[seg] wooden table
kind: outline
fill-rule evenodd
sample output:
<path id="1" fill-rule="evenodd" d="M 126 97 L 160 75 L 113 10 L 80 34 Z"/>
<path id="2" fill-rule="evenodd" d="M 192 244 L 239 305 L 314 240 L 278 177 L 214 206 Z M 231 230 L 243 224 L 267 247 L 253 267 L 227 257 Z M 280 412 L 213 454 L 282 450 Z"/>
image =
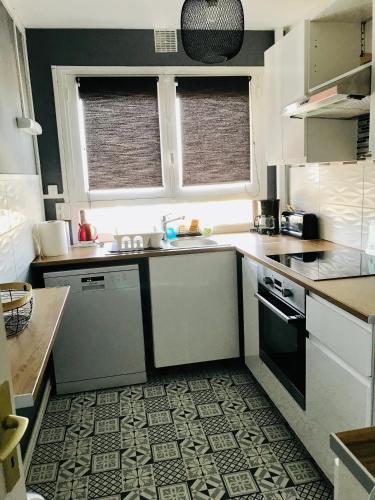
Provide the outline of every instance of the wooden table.
<path id="1" fill-rule="evenodd" d="M 8 345 L 16 408 L 23 408 L 33 406 L 42 380 L 59 327 L 69 291 L 69 287 L 58 287 L 60 288 L 33 289 L 34 304 L 31 321 L 25 330 L 17 336 L 7 340 Z"/>

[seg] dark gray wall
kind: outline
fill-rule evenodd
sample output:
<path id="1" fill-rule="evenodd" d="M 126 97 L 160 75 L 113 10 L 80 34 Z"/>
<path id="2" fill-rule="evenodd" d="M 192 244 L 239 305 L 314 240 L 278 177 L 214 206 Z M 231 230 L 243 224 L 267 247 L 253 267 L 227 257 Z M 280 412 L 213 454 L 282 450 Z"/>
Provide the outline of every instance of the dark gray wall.
<path id="1" fill-rule="evenodd" d="M 178 43 L 178 53 L 154 54 L 154 35 L 153 30 L 59 29 L 28 29 L 27 34 L 27 39 L 30 70 L 36 119 L 40 122 L 43 128 L 43 135 L 38 137 L 44 192 L 47 193 L 47 184 L 58 184 L 59 193 L 62 193 L 62 182 L 55 112 L 51 72 L 51 65 L 105 66 L 201 66 L 188 58 L 182 49 L 180 33 Z M 230 66 L 262 66 L 264 62 L 264 51 L 274 43 L 274 31 L 246 31 L 243 46 L 239 54 L 225 65 Z"/>
<path id="2" fill-rule="evenodd" d="M 0 0 L 0 174 L 35 174 L 36 172 L 33 141 L 32 137 L 27 135 L 16 127 L 16 118 L 22 116 L 22 112 L 20 82 L 17 64 L 17 53 L 14 35 L 14 30 L 13 21 L 4 6 Z M 21 77 L 25 85 L 26 76 L 24 73 Z M 25 71 L 24 64 L 20 67 Z"/>

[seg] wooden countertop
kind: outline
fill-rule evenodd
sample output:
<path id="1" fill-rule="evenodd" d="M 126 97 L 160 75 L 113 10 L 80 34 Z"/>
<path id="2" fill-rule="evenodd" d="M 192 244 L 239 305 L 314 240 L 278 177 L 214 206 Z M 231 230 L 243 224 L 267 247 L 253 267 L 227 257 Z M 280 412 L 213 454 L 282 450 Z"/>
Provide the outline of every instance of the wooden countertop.
<path id="1" fill-rule="evenodd" d="M 33 405 L 36 396 L 46 367 L 59 326 L 69 291 L 69 287 L 59 287 L 61 288 L 33 289 L 33 311 L 30 323 L 22 333 L 15 337 L 7 339 L 10 359 L 16 408 L 21 408 Z"/>
<path id="2" fill-rule="evenodd" d="M 109 254 L 105 248 L 91 247 L 87 248 L 71 248 L 67 255 L 56 257 L 38 258 L 33 262 L 32 267 L 43 267 L 68 265 L 75 264 L 115 262 L 124 261 L 130 259 L 146 257 L 176 255 L 190 253 L 221 251 L 225 249 L 234 249 L 246 256 L 284 275 L 325 299 L 331 302 L 362 320 L 369 323 L 375 323 L 375 276 L 369 277 L 339 279 L 322 281 L 313 281 L 297 273 L 266 257 L 268 255 L 282 253 L 330 250 L 343 248 L 342 246 L 323 240 L 316 240 L 306 241 L 287 236 L 261 236 L 254 232 L 248 233 L 236 233 L 211 236 L 219 243 L 219 246 L 193 249 L 179 249 L 149 250 L 118 255 Z"/>
<path id="3" fill-rule="evenodd" d="M 342 461 L 355 477 L 370 494 L 375 485 L 375 426 L 366 428 L 331 434 L 331 448 L 337 456 Z"/>

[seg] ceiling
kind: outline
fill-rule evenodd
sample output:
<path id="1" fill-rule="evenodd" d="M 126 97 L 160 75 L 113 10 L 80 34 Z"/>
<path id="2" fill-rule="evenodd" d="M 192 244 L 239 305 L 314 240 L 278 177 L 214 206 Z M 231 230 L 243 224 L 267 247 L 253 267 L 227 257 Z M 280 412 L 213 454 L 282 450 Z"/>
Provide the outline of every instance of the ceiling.
<path id="1" fill-rule="evenodd" d="M 126 28 L 130 29 L 143 28 L 178 28 L 183 0 L 5 0 L 8 7 L 15 12 L 16 16 L 26 27 L 41 28 Z M 310 14 L 313 9 L 314 14 L 333 0 L 242 0 L 245 13 L 245 29 L 270 29 L 291 25 L 304 18 Z"/>

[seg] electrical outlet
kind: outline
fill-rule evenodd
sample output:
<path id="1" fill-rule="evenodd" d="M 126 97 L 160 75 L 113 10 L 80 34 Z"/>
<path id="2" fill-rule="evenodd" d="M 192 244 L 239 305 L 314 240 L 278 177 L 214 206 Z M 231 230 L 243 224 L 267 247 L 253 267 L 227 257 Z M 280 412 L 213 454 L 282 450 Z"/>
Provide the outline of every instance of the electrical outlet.
<path id="1" fill-rule="evenodd" d="M 68 204 L 64 203 L 56 203 L 55 205 L 56 215 L 56 219 L 59 220 L 71 220 L 70 207 Z"/>

